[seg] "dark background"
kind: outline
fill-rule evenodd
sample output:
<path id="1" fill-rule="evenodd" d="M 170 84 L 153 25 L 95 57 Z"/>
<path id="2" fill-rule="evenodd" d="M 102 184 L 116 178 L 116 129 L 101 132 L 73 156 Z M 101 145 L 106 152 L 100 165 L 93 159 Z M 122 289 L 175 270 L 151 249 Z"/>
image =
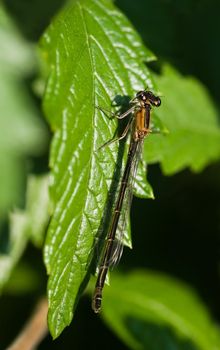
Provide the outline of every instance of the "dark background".
<path id="1" fill-rule="evenodd" d="M 149 179 L 154 189 L 156 200 L 154 201 L 134 198 L 131 213 L 132 224 L 133 250 L 125 249 L 119 269 L 127 271 L 137 267 L 144 267 L 166 272 L 187 282 L 193 286 L 209 308 L 216 321 L 220 321 L 219 253 L 220 203 L 220 164 L 213 164 L 199 174 L 193 174 L 188 169 L 171 177 L 164 177 L 157 165 L 149 167 Z M 130 20 L 146 44 L 158 57 L 160 62 L 167 61 L 174 65 L 183 75 L 193 75 L 205 84 L 218 107 L 220 98 L 219 77 L 220 47 L 219 43 L 220 27 L 220 2 L 216 0 L 147 0 L 117 0 L 116 4 Z M 38 348 L 43 350 L 50 347 L 54 349 L 68 348 L 83 349 L 88 347 L 98 349 L 126 348 L 91 310 L 89 298 L 83 297 L 80 302 L 73 322 L 63 333 L 59 339 L 52 343 L 49 335 Z M 5 316 L 4 321 L 1 316 L 0 335 L 2 350 L 14 338 L 32 310 L 33 305 L 40 295 L 46 291 L 46 276 L 42 261 L 42 253 L 30 245 L 21 261 L 28 263 L 32 262 L 40 282 L 32 293 L 17 295 L 5 293 L 0 301 L 1 314 Z M 35 43 L 64 2 L 56 0 L 5 0 L 4 2 L 8 11 L 25 37 Z M 36 171 L 43 172 L 47 167 L 47 153 L 39 159 L 32 159 Z M 31 82 L 34 77 L 30 77 L 30 81 L 25 81 L 31 91 Z M 40 100 L 36 98 L 35 102 L 40 110 Z"/>

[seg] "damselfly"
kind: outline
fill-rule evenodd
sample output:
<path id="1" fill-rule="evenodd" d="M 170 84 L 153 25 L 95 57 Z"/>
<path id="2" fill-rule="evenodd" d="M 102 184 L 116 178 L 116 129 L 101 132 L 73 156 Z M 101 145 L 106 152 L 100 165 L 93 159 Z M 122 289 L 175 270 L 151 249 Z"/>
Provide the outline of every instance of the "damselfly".
<path id="1" fill-rule="evenodd" d="M 122 179 L 119 186 L 119 190 L 110 225 L 99 266 L 99 270 L 92 302 L 92 307 L 95 313 L 99 312 L 101 308 L 102 297 L 102 293 L 105 282 L 108 269 L 117 262 L 120 258 L 122 250 L 115 248 L 116 234 L 123 205 L 125 198 L 129 198 L 129 190 L 132 194 L 132 189 L 131 182 L 135 175 L 141 151 L 144 138 L 151 132 L 150 125 L 150 121 L 151 107 L 154 106 L 158 107 L 162 103 L 159 97 L 154 95 L 151 91 L 144 90 L 137 93 L 134 99 L 131 100 L 131 107 L 124 113 L 118 116 L 118 119 L 122 119 L 129 115 L 131 116 L 125 129 L 122 135 L 119 139 L 125 138 L 129 130 L 131 130 L 131 139 L 126 163 Z M 127 207 L 129 210 L 129 205 Z"/>

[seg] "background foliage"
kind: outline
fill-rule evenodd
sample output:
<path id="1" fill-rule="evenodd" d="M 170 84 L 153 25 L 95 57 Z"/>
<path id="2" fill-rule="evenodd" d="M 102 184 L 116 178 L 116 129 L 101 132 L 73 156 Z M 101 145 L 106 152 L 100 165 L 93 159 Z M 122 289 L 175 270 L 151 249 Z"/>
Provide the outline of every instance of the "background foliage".
<path id="1" fill-rule="evenodd" d="M 219 93 L 218 84 L 220 49 L 217 45 L 219 29 L 218 12 L 219 3 L 215 1 L 164 1 L 119 1 L 115 3 L 129 19 L 141 36 L 148 49 L 159 57 L 159 63 L 149 65 L 159 89 L 164 94 L 163 107 L 157 114 L 171 133 L 167 136 L 156 135 L 148 139 L 144 154 L 145 160 L 153 164 L 158 161 L 161 165 L 151 165 L 148 169 L 148 176 L 156 197 L 155 201 L 134 198 L 131 216 L 132 235 L 134 250 L 126 249 L 119 269 L 124 272 L 123 277 L 114 272 L 111 288 L 106 288 L 106 297 L 104 302 L 103 317 L 109 327 L 113 329 L 113 334 L 90 310 L 90 298 L 81 298 L 72 324 L 54 344 L 48 336 L 38 349 L 73 345 L 82 348 L 95 343 L 96 348 L 105 346 L 157 349 L 219 349 L 219 335 L 214 324 L 218 323 L 220 315 L 219 294 L 218 247 L 219 237 L 219 162 L 220 147 L 218 126 L 219 118 Z M 40 248 L 48 219 L 47 213 L 48 201 L 46 193 L 47 177 L 35 177 L 47 173 L 48 145 L 49 134 L 41 113 L 42 81 L 39 77 L 39 64 L 36 54 L 35 44 L 63 3 L 62 1 L 32 2 L 4 0 L 6 12 L 2 7 L 0 15 L 0 40 L 4 48 L 0 57 L 1 65 L 1 139 L 0 158 L 1 170 L 0 223 L 1 227 L 0 286 L 4 287 L 1 299 L 1 342 L 5 347 L 18 331 L 32 308 L 37 297 L 45 293 L 46 281 Z M 123 303 L 116 297 L 118 289 L 128 293 L 121 296 Z M 8 221 L 7 211 L 15 206 L 21 208 L 13 211 Z M 125 83 L 126 94 L 133 95 L 132 87 L 127 87 Z M 159 310 L 167 309 L 166 313 L 156 312 L 155 305 L 160 305 Z M 171 278 L 171 276 L 183 281 L 194 289 Z M 36 175 L 26 180 L 29 173 Z M 190 315 L 186 310 L 195 310 Z M 129 274 L 135 268 L 140 270 Z M 134 303 L 136 299 L 142 307 Z M 85 330 L 89 336 L 85 340 Z M 134 297 L 138 289 L 139 295 Z M 108 131 L 111 136 L 113 129 Z"/>

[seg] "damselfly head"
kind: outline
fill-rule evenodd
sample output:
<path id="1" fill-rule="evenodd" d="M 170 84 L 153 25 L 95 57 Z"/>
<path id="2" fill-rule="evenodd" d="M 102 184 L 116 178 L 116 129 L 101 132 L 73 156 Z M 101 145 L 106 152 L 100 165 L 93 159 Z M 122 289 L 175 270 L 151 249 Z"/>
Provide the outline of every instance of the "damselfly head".
<path id="1" fill-rule="evenodd" d="M 147 90 L 142 90 L 144 91 L 140 91 L 136 94 L 136 98 L 144 102 L 152 105 L 158 107 L 161 105 L 161 99 L 157 96 L 154 95 L 151 91 Z"/>

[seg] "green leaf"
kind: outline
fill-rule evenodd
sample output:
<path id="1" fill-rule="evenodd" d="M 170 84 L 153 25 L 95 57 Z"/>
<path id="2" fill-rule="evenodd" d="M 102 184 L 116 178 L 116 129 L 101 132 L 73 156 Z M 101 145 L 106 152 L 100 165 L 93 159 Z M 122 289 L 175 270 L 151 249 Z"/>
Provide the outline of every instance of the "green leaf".
<path id="1" fill-rule="evenodd" d="M 22 163 L 26 156 L 41 154 L 46 145 L 47 133 L 42 121 L 39 119 L 38 112 L 27 90 L 26 85 L 21 81 L 33 71 L 35 60 L 33 46 L 24 41 L 13 24 L 1 5 L 0 8 L 0 44 L 1 48 L 0 59 L 0 108 L 1 112 L 0 125 L 0 191 L 0 206 L 1 218 L 6 214 L 7 210 L 19 202 L 22 195 L 22 189 L 24 181 L 25 171 L 25 167 Z"/>
<path id="2" fill-rule="evenodd" d="M 163 170 L 165 174 L 172 174 L 189 166 L 194 171 L 201 171 L 204 167 L 220 158 L 220 130 L 218 120 L 218 113 L 206 89 L 200 82 L 193 78 L 181 76 L 178 72 L 168 65 L 165 65 L 161 76 L 157 76 L 156 80 L 164 94 L 161 107 L 157 111 L 158 115 L 169 130 L 169 135 L 152 135 L 145 144 L 145 160 L 149 163 L 160 162 Z"/>
<path id="3" fill-rule="evenodd" d="M 47 175 L 37 177 L 31 176 L 28 180 L 26 200 L 26 210 L 22 211 L 17 209 L 12 213 L 10 214 L 9 235 L 9 239 L 1 244 L 0 263 L 0 292 L 8 281 L 13 270 L 23 253 L 30 238 L 35 244 L 39 246 L 42 244 L 49 218 L 49 214 L 48 177 Z"/>
<path id="4" fill-rule="evenodd" d="M 48 284 L 49 310 L 48 318 L 50 330 L 54 338 L 58 336 L 66 325 L 70 323 L 79 297 L 90 268 L 91 256 L 94 251 L 94 246 L 100 233 L 107 228 L 110 220 L 110 198 L 115 191 L 120 177 L 126 146 L 124 142 L 114 143 L 99 150 L 100 146 L 113 138 L 117 127 L 117 121 L 110 119 L 94 106 L 100 106 L 109 110 L 113 101 L 120 100 L 129 100 L 138 91 L 146 86 L 155 91 L 150 74 L 143 61 L 150 61 L 155 58 L 142 44 L 140 39 L 127 20 L 114 6 L 110 1 L 104 0 L 76 1 L 64 10 L 51 25 L 43 37 L 41 44 L 44 57 L 50 67 L 50 72 L 44 100 L 44 108 L 49 122 L 55 134 L 53 140 L 51 151 L 50 164 L 52 169 L 51 184 L 51 196 L 54 207 L 53 216 L 49 228 L 46 241 L 44 259 L 50 276 Z M 146 195 L 146 189 L 141 189 Z"/>
<path id="5" fill-rule="evenodd" d="M 0 292 L 3 288 L 8 281 L 12 271 L 23 253 L 27 243 L 28 239 L 26 229 L 26 218 L 22 212 L 16 211 L 10 215 L 10 231 L 9 242 L 4 243 L 5 249 L 3 252 L 3 244 L 1 244 L 0 263 Z"/>
<path id="6" fill-rule="evenodd" d="M 219 330 L 212 320 L 206 308 L 193 290 L 183 283 L 164 275 L 151 272 L 141 271 L 137 271 L 126 275 L 114 274 L 111 280 L 111 287 L 105 287 L 103 306 L 103 314 L 104 319 L 108 324 L 127 345 L 132 349 L 152 349 L 156 350 L 165 349 L 187 349 L 216 350 L 220 348 L 220 335 Z"/>

